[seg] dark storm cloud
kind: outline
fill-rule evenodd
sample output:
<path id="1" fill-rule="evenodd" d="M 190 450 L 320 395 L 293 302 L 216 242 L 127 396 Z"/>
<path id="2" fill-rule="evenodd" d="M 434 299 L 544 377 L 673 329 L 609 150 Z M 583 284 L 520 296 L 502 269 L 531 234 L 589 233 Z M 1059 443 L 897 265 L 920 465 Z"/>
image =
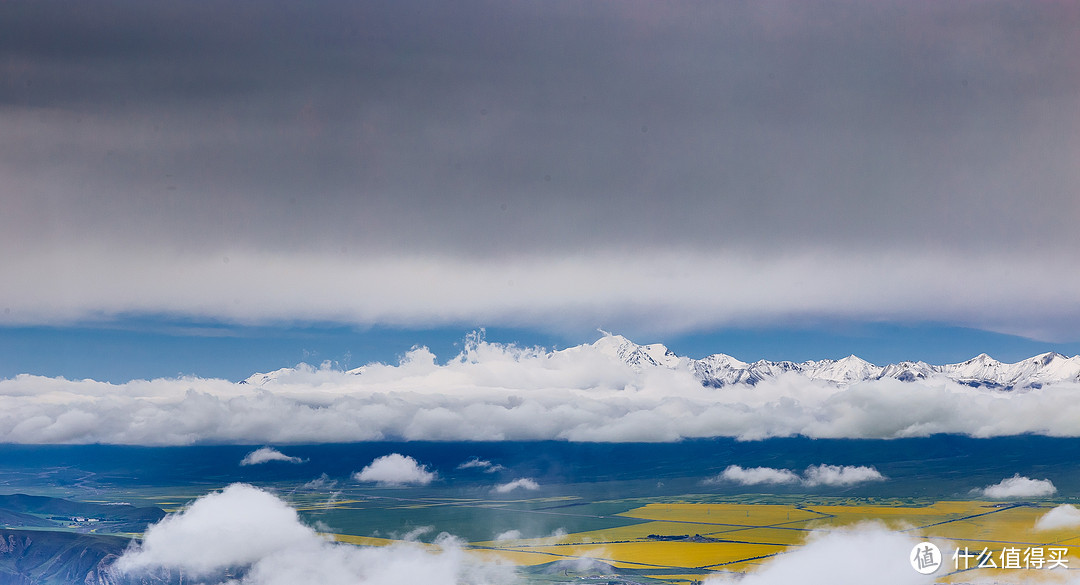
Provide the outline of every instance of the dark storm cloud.
<path id="1" fill-rule="evenodd" d="M 699 256 L 768 257 L 779 263 L 804 252 L 825 268 L 844 250 L 918 264 L 920 258 L 988 260 L 1001 253 L 1066 255 L 1080 243 L 1074 224 L 1080 213 L 1080 107 L 1080 14 L 1074 4 L 749 2 L 745 3 L 567 2 L 211 2 L 113 2 L 8 2 L 0 5 L 0 169 L 4 177 L 0 242 L 20 255 L 53 257 L 100 248 L 100 263 L 116 263 L 115 250 L 144 250 L 163 264 L 174 258 L 303 252 L 369 259 L 434 256 L 463 261 L 590 254 L 686 253 Z M 1007 278 L 1020 268 L 1004 261 L 994 276 Z M 1047 259 L 1039 276 L 1061 270 Z M 866 312 L 894 316 L 896 306 Z M 1047 296 L 1069 298 L 1071 288 Z"/>
<path id="2" fill-rule="evenodd" d="M 931 245 L 1075 243 L 1077 123 L 1076 9 L 1045 4 L 1021 10 L 1007 5 L 857 4 L 447 3 L 109 3 L 8 3 L 2 21 L 4 163 L 20 180 L 7 193 L 63 229 L 97 231 L 106 226 L 171 243 L 192 230 L 213 242 L 254 245 L 316 243 L 351 246 L 527 250 L 542 247 L 687 245 L 693 246 L 881 243 Z"/>

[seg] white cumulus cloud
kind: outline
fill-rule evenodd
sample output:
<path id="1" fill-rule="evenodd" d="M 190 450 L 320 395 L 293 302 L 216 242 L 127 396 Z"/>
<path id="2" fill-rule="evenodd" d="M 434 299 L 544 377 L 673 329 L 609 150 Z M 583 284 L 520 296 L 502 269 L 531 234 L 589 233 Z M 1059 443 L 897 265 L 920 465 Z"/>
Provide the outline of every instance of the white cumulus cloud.
<path id="1" fill-rule="evenodd" d="M 843 530 L 813 532 L 803 546 L 793 547 L 787 551 L 763 561 L 761 567 L 745 576 L 719 576 L 707 578 L 704 585 L 850 585 L 917 585 L 934 583 L 934 575 L 921 575 L 910 567 L 908 558 L 913 548 L 919 541 L 908 535 L 888 530 L 880 526 L 870 524 Z"/>
<path id="2" fill-rule="evenodd" d="M 274 461 L 293 463 L 302 463 L 303 459 L 293 456 L 286 455 L 271 447 L 263 447 L 249 453 L 241 460 L 240 465 L 245 466 L 261 464 Z"/>
<path id="3" fill-rule="evenodd" d="M 804 483 L 809 486 L 823 485 L 830 486 L 845 486 L 874 481 L 882 481 L 886 478 L 873 467 L 861 466 L 840 466 L 823 464 L 808 467 L 804 473 Z"/>
<path id="4" fill-rule="evenodd" d="M 1016 474 L 1012 477 L 1004 479 L 1000 482 L 986 487 L 977 491 L 983 496 L 994 499 L 1033 498 L 1050 496 L 1056 493 L 1057 489 L 1050 480 L 1042 480 L 1032 479 Z"/>
<path id="5" fill-rule="evenodd" d="M 1064 504 L 1054 508 L 1038 519 L 1035 525 L 1036 530 L 1044 531 L 1065 528 L 1073 528 L 1080 527 L 1080 509 L 1068 504 Z"/>
<path id="6" fill-rule="evenodd" d="M 760 568 L 745 575 L 717 575 L 704 580 L 705 585 L 865 585 L 870 582 L 879 585 L 917 585 L 934 583 L 933 575 L 922 575 L 911 568 L 908 560 L 913 548 L 919 541 L 906 534 L 891 531 L 877 525 L 862 525 L 849 529 L 812 532 L 804 545 L 788 548 L 786 552 L 762 561 Z"/>
<path id="7" fill-rule="evenodd" d="M 207 575 L 224 569 L 249 565 L 280 551 L 319 540 L 314 531 L 300 522 L 295 510 L 270 493 L 246 484 L 233 484 L 222 491 L 209 494 L 198 499 L 184 511 L 170 515 L 148 528 L 140 546 L 124 554 L 116 566 L 126 572 L 152 567 L 181 568 L 195 575 Z"/>
<path id="8" fill-rule="evenodd" d="M 466 557 L 459 540 L 444 534 L 434 540 L 435 551 L 407 542 L 384 547 L 360 547 L 329 542 L 299 521 L 296 511 L 272 494 L 248 485 L 234 484 L 223 491 L 198 498 L 186 511 L 171 515 L 149 528 L 141 544 L 128 550 L 114 565 L 115 570 L 131 575 L 159 570 L 182 571 L 196 577 L 220 576 L 226 569 L 243 575 L 234 585 L 293 585 L 297 583 L 319 583 L 323 585 L 397 585 L 401 583 L 423 583 L 427 585 L 502 585 L 514 582 L 512 571 L 505 565 L 482 564 Z"/>
<path id="9" fill-rule="evenodd" d="M 531 491 L 538 490 L 540 486 L 536 481 L 530 478 L 519 478 L 506 483 L 496 485 L 493 489 L 494 492 L 499 493 L 508 493 L 515 490 L 521 489 Z"/>
<path id="10" fill-rule="evenodd" d="M 385 486 L 420 485 L 428 485 L 436 478 L 436 474 L 417 462 L 415 458 L 395 453 L 376 458 L 361 470 L 353 475 L 354 479 L 360 482 L 372 482 Z"/>
<path id="11" fill-rule="evenodd" d="M 764 467 L 744 468 L 737 465 L 731 465 L 717 476 L 708 479 L 705 483 L 733 482 L 742 485 L 781 484 L 799 483 L 801 479 L 798 475 L 789 470 Z"/>

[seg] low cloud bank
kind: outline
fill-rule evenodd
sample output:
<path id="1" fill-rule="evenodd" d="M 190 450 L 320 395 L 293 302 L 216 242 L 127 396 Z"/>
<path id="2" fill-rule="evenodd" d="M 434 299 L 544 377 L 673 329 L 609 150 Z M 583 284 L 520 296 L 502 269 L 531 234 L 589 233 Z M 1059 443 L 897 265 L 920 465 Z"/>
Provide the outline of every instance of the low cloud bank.
<path id="1" fill-rule="evenodd" d="M 436 478 L 436 474 L 417 462 L 414 458 L 396 453 L 392 453 L 375 459 L 361 470 L 353 475 L 355 481 L 376 483 L 381 486 L 428 485 Z"/>
<path id="2" fill-rule="evenodd" d="M 1004 479 L 1000 482 L 976 491 L 981 495 L 988 498 L 997 499 L 1030 498 L 1047 497 L 1056 493 L 1057 489 L 1050 480 L 1037 480 L 1021 476 L 1017 474 L 1012 477 Z"/>
<path id="3" fill-rule="evenodd" d="M 459 541 L 445 534 L 435 539 L 436 553 L 409 542 L 383 547 L 359 547 L 329 542 L 300 521 L 295 510 L 270 493 L 246 484 L 233 484 L 222 491 L 201 497 L 183 512 L 172 514 L 148 529 L 141 544 L 128 550 L 113 566 L 115 571 L 129 575 L 152 574 L 158 571 L 182 571 L 197 579 L 223 578 L 225 571 L 244 575 L 233 585 L 293 585 L 297 583 L 391 585 L 403 583 L 423 583 L 429 585 L 456 585 L 463 583 L 482 585 L 500 585 L 514 582 L 513 572 L 507 566 L 480 564 L 467 558 Z"/>
<path id="4" fill-rule="evenodd" d="M 271 447 L 262 447 L 248 454 L 241 460 L 240 465 L 245 466 L 261 464 L 273 461 L 285 462 L 297 464 L 304 462 L 300 457 L 288 456 Z"/>
<path id="5" fill-rule="evenodd" d="M 913 548 L 919 541 L 907 535 L 891 531 L 877 525 L 862 525 L 849 530 L 812 532 L 805 545 L 791 548 L 786 552 L 763 561 L 761 568 L 743 578 L 722 576 L 710 577 L 704 581 L 705 585 L 865 585 L 870 582 L 879 585 L 917 585 L 934 583 L 934 575 L 921 575 L 911 567 L 908 558 Z"/>
<path id="6" fill-rule="evenodd" d="M 573 254 L 486 255 L 483 259 L 446 256 L 366 255 L 230 250 L 222 254 L 180 254 L 144 246 L 73 245 L 42 251 L 27 243 L 56 241 L 51 238 L 30 238 L 8 247 L 21 253 L 0 255 L 0 271 L 9 276 L 0 285 L 4 300 L 13 310 L 0 313 L 3 325 L 63 324 L 119 315 L 168 314 L 243 323 L 298 321 L 396 325 L 410 327 L 473 322 L 578 330 L 582 323 L 624 323 L 629 328 L 659 332 L 691 332 L 707 327 L 770 322 L 804 317 L 873 320 L 887 314 L 898 321 L 945 322 L 1045 339 L 1073 339 L 1080 317 L 1080 272 L 1060 269 L 1074 262 L 1066 244 L 1058 254 L 1041 247 L 1038 256 L 1016 249 L 1013 254 L 932 251 L 929 255 L 909 250 L 881 254 L 824 247 L 749 257 L 744 250 L 658 250 L 623 253 L 577 251 Z M 821 269 L 822 257 L 860 277 L 857 288 Z M 997 274 L 1006 265 L 1011 278 L 998 280 L 993 287 L 973 287 L 969 274 Z"/>
<path id="7" fill-rule="evenodd" d="M 558 440 L 594 442 L 671 442 L 686 438 L 728 436 L 748 440 L 799 435 L 817 438 L 900 438 L 952 433 L 983 437 L 1031 433 L 1055 436 L 1080 436 L 1080 384 L 1061 384 L 1013 393 L 975 388 L 940 379 L 912 382 L 882 379 L 841 388 L 795 375 L 778 377 L 753 387 L 704 388 L 689 370 L 648 367 L 639 371 L 590 345 L 554 352 L 477 341 L 468 344 L 462 354 L 442 365 L 426 347 L 411 351 L 396 365 L 370 364 L 352 372 L 305 366 L 283 370 L 245 384 L 198 378 L 138 380 L 123 384 L 23 375 L 0 381 L 0 443 L 87 443 L 182 445 L 198 442 L 285 444 L 395 440 Z"/>
<path id="8" fill-rule="evenodd" d="M 847 486 L 874 481 L 882 481 L 887 478 L 871 466 L 841 466 L 821 464 L 808 467 L 801 476 L 790 470 L 764 467 L 744 468 L 733 464 L 716 476 L 704 481 L 708 484 L 730 482 L 745 486 L 760 485 L 776 485 L 799 484 L 809 487 L 822 486 Z"/>

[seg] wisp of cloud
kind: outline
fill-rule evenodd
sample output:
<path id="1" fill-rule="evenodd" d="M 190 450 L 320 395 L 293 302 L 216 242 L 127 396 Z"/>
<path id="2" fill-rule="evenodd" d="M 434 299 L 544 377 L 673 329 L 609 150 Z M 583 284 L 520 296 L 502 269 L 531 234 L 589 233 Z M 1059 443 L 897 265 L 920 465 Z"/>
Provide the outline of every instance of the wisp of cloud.
<path id="1" fill-rule="evenodd" d="M 493 489 L 494 493 L 505 494 L 517 490 L 534 491 L 540 488 L 539 484 L 534 480 L 530 478 L 519 478 L 506 483 L 496 485 Z"/>
<path id="2" fill-rule="evenodd" d="M 271 447 L 263 447 L 249 453 L 241 460 L 240 465 L 243 466 L 256 465 L 276 461 L 291 463 L 302 463 L 303 459 L 293 456 L 286 455 Z"/>

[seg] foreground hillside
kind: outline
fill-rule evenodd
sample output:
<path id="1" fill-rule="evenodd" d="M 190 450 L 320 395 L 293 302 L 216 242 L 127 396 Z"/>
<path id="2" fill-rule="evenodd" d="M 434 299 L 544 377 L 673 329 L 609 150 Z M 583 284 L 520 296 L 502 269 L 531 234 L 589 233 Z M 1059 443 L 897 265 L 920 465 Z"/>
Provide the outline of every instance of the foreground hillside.
<path id="1" fill-rule="evenodd" d="M 0 522 L 5 528 L 0 530 L 0 585 L 56 585 L 87 584 L 112 585 L 119 582 L 109 571 L 109 566 L 125 549 L 131 540 L 128 534 L 142 533 L 148 525 L 161 520 L 166 514 L 160 508 L 78 502 L 58 498 L 20 494 L 0 495 Z"/>

